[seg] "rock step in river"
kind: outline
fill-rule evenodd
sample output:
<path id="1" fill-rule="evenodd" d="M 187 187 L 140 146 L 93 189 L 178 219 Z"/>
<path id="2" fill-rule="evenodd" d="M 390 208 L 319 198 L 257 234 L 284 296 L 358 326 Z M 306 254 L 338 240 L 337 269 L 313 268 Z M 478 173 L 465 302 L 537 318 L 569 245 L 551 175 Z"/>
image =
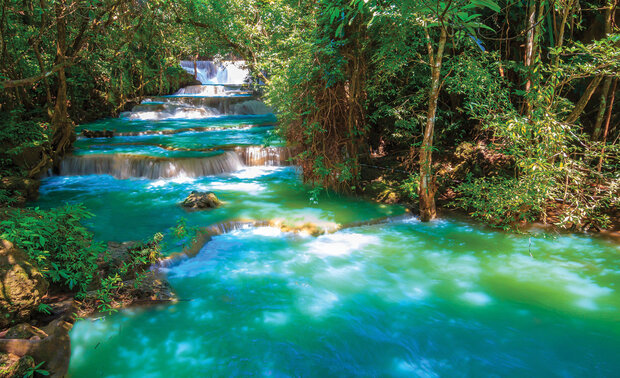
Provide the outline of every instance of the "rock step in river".
<path id="1" fill-rule="evenodd" d="M 80 320 L 72 330 L 71 377 L 141 376 L 158 377 L 255 375 L 285 376 L 613 376 L 620 370 L 620 262 L 618 245 L 587 235 L 511 234 L 494 231 L 470 222 L 448 218 L 422 225 L 399 206 L 383 205 L 331 193 L 316 197 L 300 181 L 296 167 L 284 166 L 286 151 L 273 133 L 273 115 L 220 115 L 197 119 L 171 119 L 167 116 L 123 117 L 82 126 L 89 130 L 117 130 L 112 138 L 84 138 L 77 141 L 75 156 L 68 157 L 59 174 L 43 179 L 38 207 L 83 202 L 96 216 L 89 225 L 100 240 L 138 240 L 173 226 L 181 216 L 191 225 L 216 228 L 211 238 L 194 257 L 178 261 L 164 269 L 182 302 L 159 307 L 128 309 L 104 318 Z M 239 64 L 196 63 L 196 68 L 203 83 L 213 86 L 236 84 L 232 90 L 190 88 L 175 97 L 214 95 L 198 107 L 224 97 L 230 104 L 248 99 L 241 86 L 246 80 Z M 215 191 L 224 205 L 207 211 L 186 211 L 178 205 L 192 191 Z M 332 231 L 344 224 L 357 226 L 319 236 L 285 232 L 272 224 L 300 225 L 311 223 Z M 186 61 L 182 67 L 193 73 L 194 64 Z M 169 108 L 152 108 L 148 111 L 168 112 Z"/>

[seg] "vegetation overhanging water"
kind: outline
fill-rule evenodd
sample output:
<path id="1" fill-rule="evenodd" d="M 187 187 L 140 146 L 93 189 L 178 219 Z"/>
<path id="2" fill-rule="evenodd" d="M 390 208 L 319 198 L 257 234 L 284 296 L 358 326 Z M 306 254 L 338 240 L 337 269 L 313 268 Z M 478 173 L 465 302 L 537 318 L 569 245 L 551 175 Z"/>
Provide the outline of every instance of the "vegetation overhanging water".
<path id="1" fill-rule="evenodd" d="M 95 0 L 4 0 L 0 5 L 0 338 L 0 375 L 5 376 L 185 376 L 615 376 L 620 369 L 620 272 L 618 244 L 589 234 L 558 233 L 534 228 L 525 233 L 501 232 L 538 222 L 572 232 L 608 231 L 620 236 L 620 136 L 617 87 L 620 80 L 620 35 L 617 20 L 618 0 L 438 0 L 268 0 Z M 437 217 L 437 208 L 454 207 L 487 225 L 449 216 Z"/>
<path id="2" fill-rule="evenodd" d="M 285 232 L 273 227 L 245 228 L 212 238 L 196 256 L 165 269 L 170 281 L 181 300 L 177 304 L 123 310 L 116 314 L 78 321 L 71 333 L 73 349 L 70 371 L 71 376 L 283 375 L 375 375 L 412 376 L 506 374 L 544 376 L 562 371 L 570 375 L 608 375 L 620 368 L 614 354 L 620 347 L 620 329 L 618 325 L 620 269 L 617 258 L 619 250 L 615 244 L 587 236 L 546 234 L 522 235 L 492 231 L 473 224 L 448 218 L 424 224 L 408 216 L 389 223 L 356 227 L 317 237 Z M 107 175 L 53 176 L 44 180 L 38 205 L 50 208 L 66 201 L 83 203 L 96 214 L 90 226 L 100 240 L 122 240 L 147 236 L 173 226 L 176 218 L 185 217 L 190 225 L 204 226 L 234 219 L 281 220 L 294 224 L 310 222 L 326 227 L 404 214 L 402 206 L 383 205 L 333 194 L 312 199 L 294 167 L 256 166 L 214 176 L 159 179 L 133 178 L 119 180 Z M 248 129 L 232 127 L 228 130 L 194 132 L 191 139 L 179 134 L 159 138 L 156 142 L 183 147 L 204 141 L 261 144 L 272 130 L 267 127 Z M 214 191 L 226 203 L 221 208 L 200 212 L 186 212 L 178 204 L 192 190 Z M 127 136 L 113 139 L 80 141 L 78 153 L 85 156 L 105 145 L 113 152 L 144 154 L 144 145 L 127 143 Z M 130 136 L 132 142 L 152 142 L 153 135 Z M 128 124 L 133 131 L 141 129 L 134 123 Z M 154 127 L 144 120 L 143 128 Z"/>

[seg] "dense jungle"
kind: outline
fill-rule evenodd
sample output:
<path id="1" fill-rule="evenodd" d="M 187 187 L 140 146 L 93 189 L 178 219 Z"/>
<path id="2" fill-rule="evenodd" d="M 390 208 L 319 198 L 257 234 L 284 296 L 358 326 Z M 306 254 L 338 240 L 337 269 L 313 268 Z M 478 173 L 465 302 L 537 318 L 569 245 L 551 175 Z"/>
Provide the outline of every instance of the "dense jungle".
<path id="1" fill-rule="evenodd" d="M 619 370 L 620 326 L 620 110 L 620 31 L 615 0 L 0 0 L 0 377 L 65 376 L 402 376 L 613 376 Z"/>

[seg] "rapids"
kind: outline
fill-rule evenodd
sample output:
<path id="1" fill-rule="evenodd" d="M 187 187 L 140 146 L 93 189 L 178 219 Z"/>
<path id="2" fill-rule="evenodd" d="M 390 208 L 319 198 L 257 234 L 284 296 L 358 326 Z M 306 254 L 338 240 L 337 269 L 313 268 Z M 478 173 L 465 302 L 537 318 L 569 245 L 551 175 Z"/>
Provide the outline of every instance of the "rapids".
<path id="1" fill-rule="evenodd" d="M 121 117 L 84 125 L 79 130 L 114 130 L 114 138 L 79 138 L 75 152 L 41 183 L 41 197 L 34 205 L 46 208 L 67 203 L 83 203 L 97 216 L 88 223 L 98 240 L 137 240 L 168 229 L 185 217 L 188 225 L 205 227 L 237 220 L 276 221 L 294 225 L 313 223 L 330 232 L 318 237 L 267 227 L 238 226 L 210 239 L 195 257 L 180 260 L 164 269 L 182 301 L 172 305 L 127 309 L 108 316 L 78 321 L 71 332 L 73 350 L 70 371 L 72 377 L 289 376 L 613 376 L 620 370 L 620 248 L 611 242 L 583 235 L 555 235 L 542 232 L 526 235 L 497 232 L 471 222 L 447 218 L 423 225 L 398 205 L 384 205 L 330 193 L 315 197 L 288 159 L 293 155 L 274 134 L 274 116 L 256 111 L 238 115 L 234 105 L 259 100 L 239 90 L 248 77 L 241 65 L 197 62 L 198 79 L 214 88 L 187 88 L 170 97 L 152 98 Z M 178 205 L 192 190 L 214 191 L 225 205 L 213 210 L 187 212 Z M 200 113 L 204 116 L 172 120 L 169 104 L 190 114 Z M 193 61 L 181 65 L 193 74 Z M 216 109 L 218 114 L 205 115 L 206 109 Z"/>

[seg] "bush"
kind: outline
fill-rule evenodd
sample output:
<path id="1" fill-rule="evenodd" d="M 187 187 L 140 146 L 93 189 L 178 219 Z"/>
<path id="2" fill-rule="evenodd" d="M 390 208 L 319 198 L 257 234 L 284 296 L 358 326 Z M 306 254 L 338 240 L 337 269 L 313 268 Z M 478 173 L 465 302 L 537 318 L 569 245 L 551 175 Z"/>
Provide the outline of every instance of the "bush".
<path id="1" fill-rule="evenodd" d="M 545 213 L 545 205 L 550 195 L 551 183 L 547 180 L 533 176 L 526 176 L 521 178 L 489 177 L 474 178 L 470 177 L 456 188 L 460 195 L 451 205 L 468 210 L 471 216 L 481 219 L 490 224 L 506 229 L 511 229 L 516 221 L 536 221 Z"/>
<path id="2" fill-rule="evenodd" d="M 402 183 L 399 188 L 406 198 L 410 201 L 417 201 L 419 198 L 419 173 L 412 174 L 406 179 Z"/>
<path id="3" fill-rule="evenodd" d="M 98 256 L 105 251 L 103 244 L 92 241 L 92 234 L 82 225 L 81 221 L 93 216 L 81 205 L 68 205 L 50 210 L 33 209 L 6 211 L 7 219 L 0 222 L 0 238 L 6 239 L 13 242 L 15 246 L 25 250 L 31 259 L 37 263 L 46 278 L 51 282 L 82 294 L 87 290 L 97 269 L 96 261 Z"/>

